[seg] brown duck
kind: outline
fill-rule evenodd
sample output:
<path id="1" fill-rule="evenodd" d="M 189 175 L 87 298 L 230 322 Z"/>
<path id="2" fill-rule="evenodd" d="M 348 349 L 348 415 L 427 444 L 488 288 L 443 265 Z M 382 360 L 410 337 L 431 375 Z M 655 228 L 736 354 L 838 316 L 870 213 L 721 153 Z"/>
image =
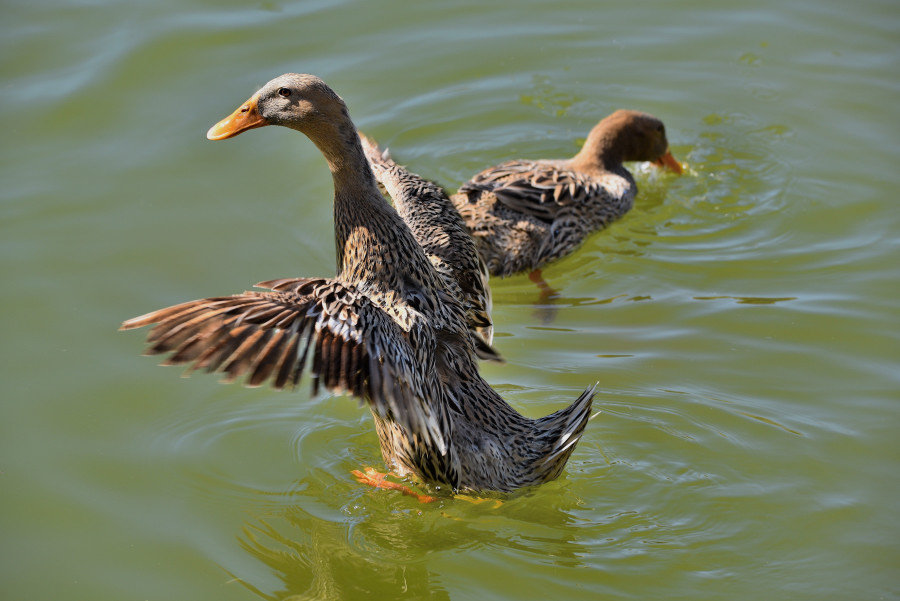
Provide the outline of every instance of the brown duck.
<path id="1" fill-rule="evenodd" d="M 264 282 L 257 286 L 269 289 L 187 302 L 126 321 L 122 330 L 155 324 L 148 334 L 149 354 L 171 353 L 166 363 L 224 373 L 229 381 L 243 376 L 250 387 L 268 382 L 276 388 L 294 388 L 308 370 L 314 395 L 319 387 L 354 395 L 371 407 L 385 462 L 401 476 L 412 475 L 426 482 L 455 490 L 508 491 L 558 477 L 588 421 L 594 388 L 586 389 L 571 405 L 544 418 L 532 419 L 518 414 L 478 375 L 478 348 L 470 301 L 459 297 L 460 285 L 451 273 L 437 269 L 407 224 L 381 195 L 343 100 L 319 78 L 311 75 L 285 74 L 269 82 L 235 112 L 209 130 L 209 139 L 221 140 L 264 125 L 279 125 L 300 131 L 314 142 L 326 159 L 333 177 L 337 275 L 332 278 L 293 278 Z M 370 471 L 357 477 L 377 486 L 397 487 Z"/>
<path id="2" fill-rule="evenodd" d="M 681 174 L 682 168 L 670 153 L 663 123 L 649 114 L 620 109 L 599 122 L 591 131 L 580 152 L 568 160 L 514 160 L 484 170 L 465 183 L 452 198 L 492 275 L 503 276 L 530 271 L 535 282 L 541 282 L 539 269 L 547 263 L 570 253 L 591 233 L 603 228 L 631 209 L 637 191 L 634 178 L 624 166 L 623 161 L 651 161 Z"/>

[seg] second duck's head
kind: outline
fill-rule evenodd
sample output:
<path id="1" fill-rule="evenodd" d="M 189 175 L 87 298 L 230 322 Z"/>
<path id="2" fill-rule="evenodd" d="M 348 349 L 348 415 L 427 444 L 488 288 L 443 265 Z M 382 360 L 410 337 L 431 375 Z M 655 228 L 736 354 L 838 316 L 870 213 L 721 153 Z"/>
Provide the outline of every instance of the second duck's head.
<path id="1" fill-rule="evenodd" d="M 615 166 L 622 161 L 650 161 L 659 166 L 663 166 L 677 173 L 683 172 L 681 166 L 670 153 L 664 125 L 661 120 L 649 114 L 631 110 L 618 110 L 600 121 L 591 131 L 580 154 L 584 159 L 599 160 L 601 164 L 607 167 Z"/>
<path id="2" fill-rule="evenodd" d="M 273 78 L 230 115 L 213 126 L 206 134 L 209 140 L 221 140 L 233 137 L 247 130 L 268 125 L 281 125 L 300 131 L 314 140 L 325 131 L 333 132 L 335 127 L 350 122 L 345 103 L 323 80 L 313 75 L 289 73 Z"/>

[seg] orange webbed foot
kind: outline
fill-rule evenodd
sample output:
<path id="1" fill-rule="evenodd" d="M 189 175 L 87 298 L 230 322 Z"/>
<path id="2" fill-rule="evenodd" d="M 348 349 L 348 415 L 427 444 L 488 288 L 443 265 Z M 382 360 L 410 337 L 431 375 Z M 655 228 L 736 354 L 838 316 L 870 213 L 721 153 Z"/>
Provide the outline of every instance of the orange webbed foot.
<path id="1" fill-rule="evenodd" d="M 388 489 L 400 491 L 403 494 L 415 497 L 422 503 L 435 502 L 437 498 L 419 493 L 404 485 L 386 479 L 389 474 L 381 473 L 370 467 L 366 467 L 364 472 L 357 470 L 350 471 L 359 482 L 365 484 L 378 488 Z"/>
<path id="2" fill-rule="evenodd" d="M 535 314 L 545 325 L 551 323 L 555 317 L 558 308 L 548 304 L 559 297 L 559 292 L 552 288 L 544 279 L 540 269 L 535 269 L 528 276 L 531 281 L 537 285 L 540 290 L 540 295 L 537 304 L 539 305 L 535 312 Z"/>
<path id="3" fill-rule="evenodd" d="M 543 278 L 541 269 L 534 269 L 528 276 L 531 281 L 537 285 L 541 292 L 540 299 L 542 303 L 559 296 L 559 293 L 548 284 Z"/>

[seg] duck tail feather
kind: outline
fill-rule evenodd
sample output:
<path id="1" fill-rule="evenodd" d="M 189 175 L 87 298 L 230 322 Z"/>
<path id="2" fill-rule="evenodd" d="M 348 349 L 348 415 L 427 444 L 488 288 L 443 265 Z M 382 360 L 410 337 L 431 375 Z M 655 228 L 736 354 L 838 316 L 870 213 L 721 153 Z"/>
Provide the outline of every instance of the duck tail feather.
<path id="1" fill-rule="evenodd" d="M 569 406 L 552 414 L 538 420 L 539 436 L 545 443 L 539 453 L 534 466 L 535 470 L 540 476 L 540 481 L 552 480 L 558 476 L 583 433 L 587 423 L 591 416 L 591 408 L 597 383 L 589 387 Z"/>

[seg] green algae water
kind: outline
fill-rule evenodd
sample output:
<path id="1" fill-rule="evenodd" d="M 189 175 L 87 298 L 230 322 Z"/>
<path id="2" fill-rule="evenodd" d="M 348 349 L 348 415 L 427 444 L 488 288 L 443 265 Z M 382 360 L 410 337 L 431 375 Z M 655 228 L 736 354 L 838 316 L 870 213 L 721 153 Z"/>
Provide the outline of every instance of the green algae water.
<path id="1" fill-rule="evenodd" d="M 900 153 L 900 10 L 895 2 L 601 3 L 592 1 L 492 3 L 322 2 L 25 2 L 4 2 L 0 32 L 2 155 L 2 389 L 0 421 L 0 597 L 11 600 L 590 599 L 895 599 L 900 598 L 897 433 L 900 372 L 898 157 Z M 486 377 L 518 411 L 537 417 L 563 407 L 588 385 L 599 381 L 594 417 L 559 481 L 510 496 L 500 506 L 457 499 L 431 504 L 356 483 L 349 471 L 382 463 L 371 418 L 352 399 L 218 385 L 214 376 L 181 377 L 141 355 L 144 333 L 117 333 L 121 320 L 181 301 L 242 291 L 265 279 L 334 274 L 330 174 L 314 145 L 294 132 L 269 127 L 214 145 L 203 134 L 269 79 L 286 71 L 317 73 L 344 97 L 356 122 L 411 169 L 454 189 L 479 169 L 508 159 L 569 157 L 600 118 L 620 107 L 659 115 L 686 173 L 680 178 L 634 164 L 640 191 L 634 211 L 543 274 L 560 295 L 550 306 L 537 305 L 539 291 L 525 276 L 493 281 L 497 345 L 508 363 L 483 366 Z"/>

